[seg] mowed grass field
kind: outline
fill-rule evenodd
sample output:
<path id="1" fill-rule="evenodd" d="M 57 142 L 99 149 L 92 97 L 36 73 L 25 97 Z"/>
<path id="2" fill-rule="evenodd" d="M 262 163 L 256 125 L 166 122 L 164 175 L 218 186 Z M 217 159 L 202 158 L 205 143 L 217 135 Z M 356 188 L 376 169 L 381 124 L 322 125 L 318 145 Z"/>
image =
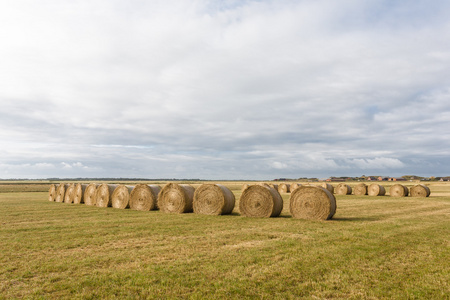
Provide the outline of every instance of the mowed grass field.
<path id="1" fill-rule="evenodd" d="M 240 216 L 238 208 L 242 182 L 224 182 L 235 194 L 237 202 L 233 215 L 224 216 L 208 216 L 192 214 L 165 214 L 159 211 L 146 212 L 95 207 L 83 205 L 48 202 L 48 184 L 0 185 L 0 299 L 20 298 L 65 299 L 157 298 L 234 299 L 450 299 L 450 183 L 429 183 L 432 195 L 427 198 L 406 198 L 358 196 L 337 196 L 337 212 L 331 221 L 310 221 L 291 218 L 289 211 L 289 194 L 283 194 L 284 208 L 280 218 L 248 218 Z M 390 183 L 383 183 L 388 193 Z M 402 183 L 410 187 L 415 183 Z"/>

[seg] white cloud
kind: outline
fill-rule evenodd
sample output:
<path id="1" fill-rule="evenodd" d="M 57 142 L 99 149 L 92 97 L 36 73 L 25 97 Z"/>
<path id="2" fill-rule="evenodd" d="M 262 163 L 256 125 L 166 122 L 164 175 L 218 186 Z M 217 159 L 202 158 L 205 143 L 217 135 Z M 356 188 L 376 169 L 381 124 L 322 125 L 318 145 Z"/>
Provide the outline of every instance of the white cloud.
<path id="1" fill-rule="evenodd" d="M 0 138 L 4 144 L 0 150 L 0 163 L 36 164 L 44 160 L 55 166 L 54 176 L 123 176 L 216 177 L 274 176 L 282 173 L 324 176 L 341 172 L 356 173 L 384 168 L 398 172 L 444 172 L 444 168 L 429 170 L 412 163 L 412 159 L 420 159 L 427 165 L 443 164 L 449 149 L 450 92 L 449 77 L 450 44 L 441 37 L 450 35 L 449 6 L 447 1 L 403 3 L 372 1 L 229 1 L 225 2 L 197 1 L 129 1 L 125 3 L 98 0 L 90 1 L 35 1 L 19 0 L 0 4 L 0 37 L 7 42 L 0 50 L 0 57 L 7 57 L 0 64 L 1 91 Z"/>

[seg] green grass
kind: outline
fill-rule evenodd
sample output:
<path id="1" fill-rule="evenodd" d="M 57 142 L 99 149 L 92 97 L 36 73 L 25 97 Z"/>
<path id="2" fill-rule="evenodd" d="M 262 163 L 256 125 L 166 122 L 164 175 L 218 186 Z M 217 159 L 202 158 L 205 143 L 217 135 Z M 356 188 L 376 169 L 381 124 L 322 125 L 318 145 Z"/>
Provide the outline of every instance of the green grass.
<path id="1" fill-rule="evenodd" d="M 337 196 L 338 211 L 332 221 L 308 221 L 290 218 L 288 194 L 284 194 L 285 205 L 281 217 L 266 219 L 241 217 L 237 206 L 233 215 L 216 217 L 191 214 L 175 215 L 162 213 L 158 211 L 143 212 L 60 203 L 47 202 L 47 192 L 22 192 L 0 193 L 0 298 L 54 298 L 87 299 L 110 298 L 214 298 L 315 299 L 320 298 L 381 299 L 450 299 L 450 185 L 436 184 L 439 194 L 428 198 L 409 198 Z M 240 184 L 226 183 L 239 199 Z"/>

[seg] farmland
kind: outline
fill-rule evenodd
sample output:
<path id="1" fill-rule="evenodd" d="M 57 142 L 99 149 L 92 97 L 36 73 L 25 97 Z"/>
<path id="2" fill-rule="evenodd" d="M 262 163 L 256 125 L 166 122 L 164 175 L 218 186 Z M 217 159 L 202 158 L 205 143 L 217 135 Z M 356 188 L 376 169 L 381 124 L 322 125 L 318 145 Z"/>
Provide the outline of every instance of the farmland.
<path id="1" fill-rule="evenodd" d="M 237 203 L 232 214 L 224 216 L 209 216 L 193 214 L 166 214 L 156 210 L 148 212 L 97 207 L 75 204 L 48 202 L 48 183 L 13 183 L 0 185 L 0 298 L 54 298 L 87 299 L 110 298 L 263 298 L 267 299 L 322 298 L 378 299 L 382 298 L 445 299 L 450 297 L 450 183 L 430 182 L 431 196 L 426 198 L 377 196 L 336 195 L 337 212 L 331 221 L 310 221 L 292 218 L 289 211 L 289 194 L 282 194 L 284 207 L 279 218 L 245 218 L 238 211 L 242 182 L 222 182 L 235 194 Z"/>

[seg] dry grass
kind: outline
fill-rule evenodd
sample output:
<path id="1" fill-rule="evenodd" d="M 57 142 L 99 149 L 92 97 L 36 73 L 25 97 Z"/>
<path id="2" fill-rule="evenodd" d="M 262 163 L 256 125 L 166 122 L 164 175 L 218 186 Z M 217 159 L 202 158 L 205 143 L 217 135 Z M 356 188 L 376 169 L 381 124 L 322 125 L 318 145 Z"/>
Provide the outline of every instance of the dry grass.
<path id="1" fill-rule="evenodd" d="M 64 299 L 133 298 L 207 298 L 248 299 L 260 298 L 273 299 L 327 299 L 331 298 L 346 299 L 449 299 L 450 244 L 450 184 L 436 183 L 431 186 L 431 196 L 426 198 L 405 198 L 357 196 L 351 195 L 336 196 L 338 210 L 331 221 L 310 221 L 291 218 L 289 211 L 289 195 L 283 195 L 284 207 L 280 218 L 248 218 L 239 216 L 236 207 L 232 215 L 214 216 L 191 214 L 165 214 L 159 211 L 136 211 L 52 202 L 48 202 L 48 188 L 41 192 L 0 193 L 0 298 L 60 298 Z M 238 203 L 243 183 L 222 182 L 234 192 Z"/>

